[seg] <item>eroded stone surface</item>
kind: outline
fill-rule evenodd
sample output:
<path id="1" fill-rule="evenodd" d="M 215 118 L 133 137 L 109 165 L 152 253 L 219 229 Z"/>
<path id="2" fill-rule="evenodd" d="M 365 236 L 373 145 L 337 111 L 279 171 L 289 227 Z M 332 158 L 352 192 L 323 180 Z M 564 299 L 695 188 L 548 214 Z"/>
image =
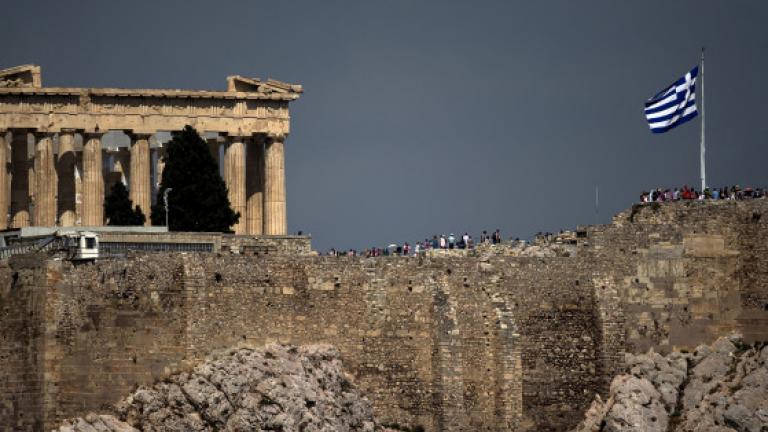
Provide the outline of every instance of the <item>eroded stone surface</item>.
<path id="1" fill-rule="evenodd" d="M 673 353 L 665 357 L 651 351 L 646 354 L 627 357 L 628 374 L 617 376 L 612 383 L 609 398 L 604 402 L 598 397 L 587 412 L 584 420 L 576 430 L 580 432 L 611 431 L 615 432 L 644 431 L 673 431 L 684 432 L 707 431 L 730 431 L 761 432 L 768 428 L 768 347 L 746 346 L 739 337 L 719 338 L 712 346 L 701 346 L 692 354 Z"/>
<path id="2" fill-rule="evenodd" d="M 374 420 L 371 404 L 354 387 L 343 372 L 339 352 L 333 347 L 322 345 L 298 347 L 271 345 L 261 349 L 242 348 L 229 351 L 196 367 L 192 371 L 177 374 L 151 387 L 143 387 L 118 403 L 112 415 L 92 415 L 64 422 L 57 432 L 212 431 L 240 432 L 265 430 L 300 431 L 380 431 L 384 429 Z"/>

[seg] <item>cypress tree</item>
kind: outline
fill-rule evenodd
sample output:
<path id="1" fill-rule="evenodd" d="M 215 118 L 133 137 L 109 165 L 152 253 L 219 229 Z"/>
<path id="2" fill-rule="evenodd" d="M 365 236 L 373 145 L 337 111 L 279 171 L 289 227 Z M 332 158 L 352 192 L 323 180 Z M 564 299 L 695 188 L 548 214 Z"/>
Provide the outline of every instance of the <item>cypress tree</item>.
<path id="1" fill-rule="evenodd" d="M 109 196 L 106 196 L 104 205 L 105 215 L 108 221 L 108 225 L 117 226 L 121 226 L 144 225 L 146 218 L 138 205 L 132 210 L 132 202 L 129 198 L 128 191 L 122 182 L 117 182 L 112 186 Z"/>
<path id="2" fill-rule="evenodd" d="M 152 209 L 151 218 L 153 225 L 165 225 L 165 211 L 163 196 L 166 189 L 171 189 L 168 196 L 169 210 L 169 230 L 174 231 L 213 232 L 231 232 L 230 227 L 239 220 L 240 214 L 233 211 L 229 202 L 227 188 L 219 173 L 218 167 L 209 150 L 206 141 L 190 126 L 186 126 L 180 133 L 175 134 L 167 146 L 164 158 L 165 165 L 156 202 Z"/>

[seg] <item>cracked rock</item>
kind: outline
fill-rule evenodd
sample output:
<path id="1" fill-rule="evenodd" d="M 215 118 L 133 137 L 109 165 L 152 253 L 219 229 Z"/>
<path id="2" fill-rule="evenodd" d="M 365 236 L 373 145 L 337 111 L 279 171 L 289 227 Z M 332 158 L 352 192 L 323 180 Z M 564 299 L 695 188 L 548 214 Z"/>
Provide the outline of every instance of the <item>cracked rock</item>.
<path id="1" fill-rule="evenodd" d="M 140 388 L 117 404 L 111 415 L 91 415 L 62 423 L 56 432 L 135 432 L 144 431 L 181 432 L 210 432 L 215 431 L 238 432 L 269 430 L 280 430 L 287 432 L 385 431 L 374 419 L 371 403 L 357 391 L 343 372 L 339 352 L 331 346 L 316 346 L 296 347 L 271 345 L 261 349 L 243 348 L 229 351 L 197 366 L 191 371 L 177 374 L 151 387 Z"/>
<path id="2" fill-rule="evenodd" d="M 626 356 L 627 374 L 617 376 L 612 382 L 609 394 L 605 401 L 598 396 L 577 428 L 578 432 L 622 431 L 727 432 L 763 432 L 768 430 L 768 346 L 745 346 L 739 336 L 719 338 L 712 346 L 699 346 L 693 354 L 673 353 L 665 357 L 651 351 L 646 354 Z"/>

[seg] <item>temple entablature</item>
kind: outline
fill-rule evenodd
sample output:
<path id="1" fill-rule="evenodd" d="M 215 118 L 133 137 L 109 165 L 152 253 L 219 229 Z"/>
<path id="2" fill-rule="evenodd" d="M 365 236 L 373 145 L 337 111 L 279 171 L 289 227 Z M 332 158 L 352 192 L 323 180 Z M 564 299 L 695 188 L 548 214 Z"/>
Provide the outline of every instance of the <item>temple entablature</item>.
<path id="1" fill-rule="evenodd" d="M 90 132 L 105 132 L 111 130 L 129 130 L 139 133 L 179 130 L 189 124 L 202 133 L 211 132 L 242 136 L 257 134 L 289 134 L 288 102 L 298 98 L 303 90 L 301 86 L 272 80 L 262 82 L 258 78 L 227 77 L 227 91 L 150 89 L 41 87 L 40 67 L 28 65 L 0 70 L 0 129 L 22 128 L 55 133 L 68 129 Z"/>

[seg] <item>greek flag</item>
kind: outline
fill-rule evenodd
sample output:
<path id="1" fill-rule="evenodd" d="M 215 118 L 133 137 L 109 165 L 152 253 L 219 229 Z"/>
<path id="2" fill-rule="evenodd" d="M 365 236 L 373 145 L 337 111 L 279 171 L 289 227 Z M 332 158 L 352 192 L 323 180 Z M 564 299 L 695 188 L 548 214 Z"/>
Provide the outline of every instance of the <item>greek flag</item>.
<path id="1" fill-rule="evenodd" d="M 652 133 L 663 133 L 675 127 L 688 121 L 697 116 L 697 111 L 695 97 L 695 86 L 697 75 L 700 67 L 696 66 L 684 76 L 668 87 L 660 92 L 645 103 L 645 115 Z"/>

